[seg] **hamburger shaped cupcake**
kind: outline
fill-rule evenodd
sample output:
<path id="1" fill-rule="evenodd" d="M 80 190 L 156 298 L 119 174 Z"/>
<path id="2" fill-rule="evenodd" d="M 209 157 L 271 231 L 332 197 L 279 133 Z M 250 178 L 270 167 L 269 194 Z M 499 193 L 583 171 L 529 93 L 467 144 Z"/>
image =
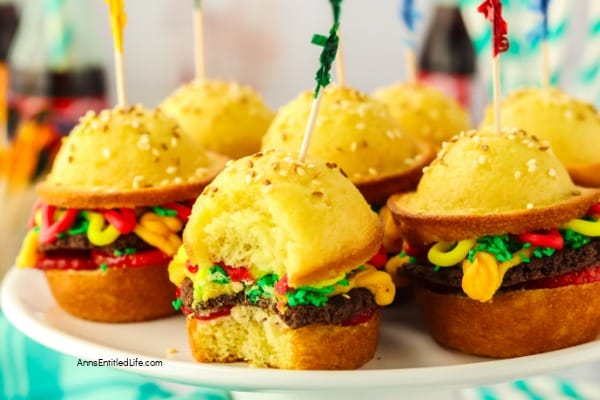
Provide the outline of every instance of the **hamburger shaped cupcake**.
<path id="1" fill-rule="evenodd" d="M 183 129 L 207 149 L 236 158 L 253 153 L 259 150 L 261 145 L 261 139 L 275 115 L 264 103 L 260 95 L 251 88 L 235 82 L 226 82 L 215 80 L 196 80 L 179 88 L 162 103 L 161 107 L 165 113 L 177 120 Z"/>
<path id="2" fill-rule="evenodd" d="M 557 156 L 565 165 L 575 183 L 585 186 L 600 187 L 600 122 L 597 111 L 592 105 L 573 98 L 556 88 L 531 88 L 517 91 L 508 96 L 502 103 L 501 107 L 502 125 L 507 126 L 513 126 L 521 128 L 543 140 L 547 140 Z M 491 125 L 493 120 L 493 110 L 490 106 L 486 111 L 485 118 L 482 125 Z"/>
<path id="3" fill-rule="evenodd" d="M 436 147 L 440 147 L 442 142 L 451 138 L 455 135 L 470 128 L 469 117 L 466 110 L 454 99 L 432 87 L 418 82 L 404 82 L 376 90 L 372 96 L 387 105 L 391 114 L 398 123 L 403 132 L 415 138 L 427 141 Z"/>
<path id="4" fill-rule="evenodd" d="M 189 215 L 193 201 L 206 185 L 224 166 L 227 159 L 223 156 L 204 151 L 189 137 L 181 133 L 179 126 L 159 110 L 151 111 L 136 106 L 106 110 L 98 114 L 91 112 L 84 116 L 64 142 L 46 180 L 38 186 L 39 201 L 34 209 L 29 230 L 17 259 L 17 266 L 43 270 L 55 299 L 64 310 L 78 317 L 95 321 L 116 322 L 147 320 L 171 314 L 174 289 L 168 278 L 167 265 L 181 243 L 181 231 Z"/>
<path id="5" fill-rule="evenodd" d="M 521 356 L 553 350 L 593 340 L 600 334 L 600 213 L 600 190 L 581 188 L 573 184 L 566 170 L 546 144 L 520 130 L 504 130 L 499 134 L 484 130 L 464 133 L 446 143 L 419 183 L 416 192 L 391 196 L 387 203 L 407 244 L 402 273 L 412 278 L 417 285 L 416 295 L 431 334 L 442 345 L 468 353 L 499 358 Z"/>
<path id="6" fill-rule="evenodd" d="M 309 153 L 316 158 L 336 162 L 347 173 L 349 178 L 358 188 L 370 204 L 382 205 L 390 194 L 414 189 L 422 173 L 422 168 L 430 162 L 434 155 L 430 146 L 404 134 L 384 105 L 352 88 L 330 85 L 324 91 Z M 295 151 L 300 147 L 311 107 L 312 90 L 301 94 L 289 104 L 281 108 L 263 139 L 262 149 L 277 148 L 284 151 Z"/>
<path id="7" fill-rule="evenodd" d="M 287 154 L 271 150 L 240 159 L 230 165 L 206 188 L 196 202 L 183 236 L 185 243 L 169 266 L 170 279 L 179 287 L 179 304 L 187 317 L 187 328 L 193 355 L 199 362 L 223 362 L 246 361 L 255 366 L 291 369 L 357 369 L 372 358 L 376 349 L 379 324 L 379 307 L 391 303 L 395 289 L 389 275 L 365 264 L 381 245 L 382 223 L 357 190 L 336 165 L 331 163 L 297 161 Z"/>

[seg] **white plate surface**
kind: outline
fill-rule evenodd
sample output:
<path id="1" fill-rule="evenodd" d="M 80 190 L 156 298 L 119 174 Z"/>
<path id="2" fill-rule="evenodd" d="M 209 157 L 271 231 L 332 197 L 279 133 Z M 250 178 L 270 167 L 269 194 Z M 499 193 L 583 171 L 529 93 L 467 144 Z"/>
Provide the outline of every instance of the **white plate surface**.
<path id="1" fill-rule="evenodd" d="M 129 371 L 181 383 L 253 391 L 291 391 L 352 390 L 357 391 L 378 389 L 385 391 L 400 389 L 401 393 L 451 389 L 495 383 L 548 372 L 600 360 L 600 337 L 593 342 L 557 351 L 525 357 L 503 360 L 493 360 L 466 355 L 440 348 L 425 332 L 412 305 L 385 309 L 378 349 L 375 358 L 361 369 L 354 371 L 291 371 L 249 368 L 244 364 L 202 364 L 194 362 L 188 348 L 184 317 L 178 316 L 151 322 L 119 324 L 94 323 L 77 319 L 62 311 L 53 300 L 42 273 L 34 270 L 18 270 L 13 268 L 4 279 L 1 292 L 2 309 L 8 319 L 19 329 L 34 340 L 60 352 L 86 360 L 115 359 L 162 360 L 164 365 L 157 367 L 123 367 Z M 166 357 L 169 347 L 178 351 L 171 360 Z"/>

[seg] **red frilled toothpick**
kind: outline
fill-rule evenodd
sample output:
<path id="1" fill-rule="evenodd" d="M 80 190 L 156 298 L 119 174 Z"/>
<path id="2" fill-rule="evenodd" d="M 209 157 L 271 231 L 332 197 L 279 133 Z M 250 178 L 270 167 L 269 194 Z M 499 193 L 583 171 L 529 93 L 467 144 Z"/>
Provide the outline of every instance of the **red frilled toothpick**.
<path id="1" fill-rule="evenodd" d="M 502 5 L 501 0 L 485 0 L 478 6 L 478 12 L 482 13 L 486 19 L 490 21 L 492 28 L 492 67 L 493 89 L 494 115 L 495 129 L 496 133 L 500 133 L 500 93 L 499 60 L 499 54 L 509 49 L 509 41 L 507 37 L 507 24 L 502 15 Z"/>

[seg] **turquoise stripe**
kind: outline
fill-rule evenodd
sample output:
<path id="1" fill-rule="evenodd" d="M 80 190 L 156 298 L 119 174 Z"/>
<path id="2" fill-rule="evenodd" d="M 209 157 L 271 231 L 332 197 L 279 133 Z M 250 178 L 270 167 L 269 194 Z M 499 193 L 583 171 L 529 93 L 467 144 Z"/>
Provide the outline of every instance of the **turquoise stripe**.
<path id="1" fill-rule="evenodd" d="M 23 353 L 25 357 L 27 375 L 19 378 L 24 379 L 31 379 L 29 386 L 29 397 L 34 398 L 45 398 L 58 399 L 62 398 L 64 393 L 59 384 L 60 380 L 60 369 L 57 367 L 62 356 L 58 353 L 33 341 L 26 338 L 23 348 Z M 15 357 L 19 356 L 18 349 L 16 349 Z M 15 334 L 18 334 L 15 329 Z"/>
<path id="2" fill-rule="evenodd" d="M 522 392 L 527 395 L 528 395 L 530 400 L 544 400 L 544 398 L 540 396 L 532 390 L 530 386 L 523 380 L 518 380 L 520 381 L 515 381 L 513 384 L 514 387 Z"/>
<path id="3" fill-rule="evenodd" d="M 595 21 L 594 23 L 590 25 L 589 31 L 589 35 L 592 36 L 600 35 L 600 21 Z"/>
<path id="4" fill-rule="evenodd" d="M 576 400 L 585 400 L 577 391 L 573 385 L 566 381 L 560 380 L 556 383 L 558 383 L 561 393 L 570 398 Z"/>
<path id="5" fill-rule="evenodd" d="M 481 387 L 477 389 L 477 395 L 479 398 L 479 400 L 499 400 L 499 398 L 490 387 Z"/>

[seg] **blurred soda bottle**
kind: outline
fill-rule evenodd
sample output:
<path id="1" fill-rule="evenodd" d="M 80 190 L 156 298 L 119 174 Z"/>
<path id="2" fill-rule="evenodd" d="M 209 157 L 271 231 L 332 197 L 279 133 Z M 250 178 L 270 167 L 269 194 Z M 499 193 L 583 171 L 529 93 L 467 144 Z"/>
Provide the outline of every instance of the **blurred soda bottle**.
<path id="1" fill-rule="evenodd" d="M 15 34 L 18 22 L 17 9 L 11 0 L 0 0 L 0 135 L 2 135 L 2 140 L 5 140 L 5 132 L 7 116 L 7 101 L 8 79 L 8 70 L 6 62 L 9 48 Z"/>
<path id="2" fill-rule="evenodd" d="M 438 0 L 435 5 L 432 18 L 428 27 L 425 42 L 419 58 L 419 80 L 436 87 L 450 96 L 456 99 L 468 110 L 472 109 L 473 93 L 476 59 L 474 48 L 468 33 L 458 5 L 458 0 Z"/>
<path id="3" fill-rule="evenodd" d="M 14 164 L 18 166 L 12 175 L 19 180 L 33 180 L 47 168 L 60 143 L 60 137 L 69 133 L 80 117 L 89 110 L 99 110 L 106 107 L 105 75 L 98 52 L 98 43 L 90 23 L 94 18 L 90 5 L 92 0 L 22 0 L 22 12 L 18 30 L 9 54 L 9 113 L 8 136 L 13 150 Z"/>

